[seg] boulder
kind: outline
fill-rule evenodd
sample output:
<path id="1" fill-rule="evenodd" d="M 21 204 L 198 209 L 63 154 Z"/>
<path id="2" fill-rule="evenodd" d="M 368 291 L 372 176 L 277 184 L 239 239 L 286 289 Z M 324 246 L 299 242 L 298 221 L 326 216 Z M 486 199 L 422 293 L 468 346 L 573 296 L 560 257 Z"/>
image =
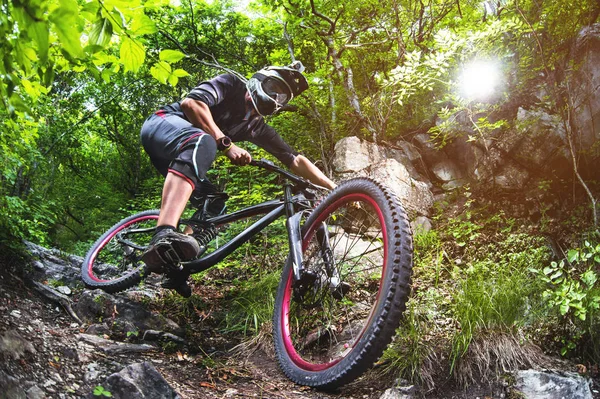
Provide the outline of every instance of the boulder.
<path id="1" fill-rule="evenodd" d="M 340 173 L 346 173 L 359 172 L 383 160 L 383 156 L 376 145 L 359 139 L 360 138 L 354 136 L 341 139 L 335 146 L 335 154 L 333 164 L 335 172 Z"/>
<path id="2" fill-rule="evenodd" d="M 419 215 L 428 215 L 433 203 L 433 195 L 430 190 L 431 183 L 422 180 L 418 180 L 413 177 L 419 175 L 416 170 L 410 162 L 410 158 L 419 159 L 414 153 L 407 155 L 401 150 L 384 149 L 374 144 L 363 141 L 356 137 L 349 137 L 341 140 L 336 144 L 334 160 L 335 171 L 342 180 L 360 176 L 373 178 L 385 184 L 394 191 L 408 212 Z M 406 148 L 416 149 L 407 144 Z M 412 172 L 405 165 L 408 164 Z"/>
<path id="3" fill-rule="evenodd" d="M 341 139 L 336 145 L 333 163 L 335 172 L 339 174 L 348 173 L 355 173 L 363 171 L 367 171 L 376 167 L 387 159 L 394 159 L 404 165 L 411 177 L 417 180 L 423 180 L 422 174 L 417 171 L 422 167 L 420 160 L 420 155 L 416 146 L 404 141 L 400 141 L 393 145 L 384 145 L 380 146 L 376 144 L 361 140 L 357 137 L 353 136 Z M 419 166 L 414 167 L 413 162 Z"/>
<path id="4" fill-rule="evenodd" d="M 574 399 L 592 399 L 592 394 L 588 382 L 583 378 L 577 374 L 571 373 L 562 373 L 562 374 L 532 370 L 518 371 L 516 377 L 516 384 L 512 387 L 529 399 L 561 399 L 565 398 Z"/>
<path id="5" fill-rule="evenodd" d="M 173 321 L 160 314 L 147 310 L 142 304 L 132 301 L 125 296 L 119 295 L 112 295 L 100 290 L 86 291 L 81 294 L 74 310 L 82 320 L 90 324 L 95 324 L 101 321 L 108 322 L 113 332 L 124 334 L 135 331 L 156 330 L 170 332 L 180 336 L 184 334 L 184 330 Z"/>
<path id="6" fill-rule="evenodd" d="M 25 242 L 26 247 L 32 258 L 32 272 L 31 279 L 37 281 L 46 281 L 61 282 L 60 286 L 66 287 L 71 289 L 82 286 L 81 277 L 81 265 L 83 262 L 83 258 L 73 255 L 63 253 L 55 249 L 47 249 L 38 245 L 29 242 Z"/>
<path id="7" fill-rule="evenodd" d="M 574 50 L 574 57 L 577 67 L 570 78 L 571 82 L 569 93 L 573 103 L 575 132 L 579 150 L 588 153 L 593 150 L 592 157 L 598 157 L 600 150 L 595 144 L 600 140 L 600 24 L 595 24 L 583 28 L 576 39 Z"/>
<path id="8" fill-rule="evenodd" d="M 433 173 L 438 180 L 442 182 L 442 187 L 446 190 L 452 190 L 461 186 L 465 183 L 464 182 L 461 170 L 458 167 L 454 162 L 448 159 L 440 162 L 436 164 L 431 168 Z"/>
<path id="9" fill-rule="evenodd" d="M 179 399 L 180 397 L 156 369 L 153 365 L 148 362 L 131 364 L 119 372 L 109 376 L 104 383 L 100 384 L 104 391 L 110 392 L 114 398 L 142 399 L 163 398 Z M 98 397 L 91 393 L 87 396 L 90 399 Z"/>

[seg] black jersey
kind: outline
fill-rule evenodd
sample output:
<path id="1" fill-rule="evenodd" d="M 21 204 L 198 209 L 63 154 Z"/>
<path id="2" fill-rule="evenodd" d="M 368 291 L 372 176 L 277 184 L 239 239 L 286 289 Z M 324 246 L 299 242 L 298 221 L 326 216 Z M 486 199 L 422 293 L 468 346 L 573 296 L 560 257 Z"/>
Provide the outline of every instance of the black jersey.
<path id="1" fill-rule="evenodd" d="M 297 154 L 279 135 L 272 127 L 265 123 L 263 117 L 247 110 L 246 91 L 246 85 L 241 79 L 232 74 L 223 74 L 212 79 L 201 83 L 190 92 L 187 97 L 204 103 L 208 105 L 215 122 L 222 132 L 235 142 L 246 141 L 252 142 L 270 153 L 286 166 L 290 166 Z M 167 106 L 162 109 L 165 113 L 176 115 L 187 120 L 182 110 L 179 102 Z"/>

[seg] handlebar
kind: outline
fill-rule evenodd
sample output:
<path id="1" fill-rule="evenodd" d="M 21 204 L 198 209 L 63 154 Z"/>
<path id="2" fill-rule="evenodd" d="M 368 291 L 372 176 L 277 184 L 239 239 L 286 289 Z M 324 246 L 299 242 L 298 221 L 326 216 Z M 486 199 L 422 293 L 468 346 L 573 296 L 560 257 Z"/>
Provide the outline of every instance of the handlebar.
<path id="1" fill-rule="evenodd" d="M 259 160 L 251 160 L 250 165 L 254 166 L 277 173 L 283 176 L 287 179 L 293 182 L 298 188 L 303 189 L 309 188 L 313 189 L 324 190 L 328 190 L 327 188 L 314 184 L 307 180 L 301 177 L 291 173 L 279 167 L 272 162 L 265 159 Z"/>

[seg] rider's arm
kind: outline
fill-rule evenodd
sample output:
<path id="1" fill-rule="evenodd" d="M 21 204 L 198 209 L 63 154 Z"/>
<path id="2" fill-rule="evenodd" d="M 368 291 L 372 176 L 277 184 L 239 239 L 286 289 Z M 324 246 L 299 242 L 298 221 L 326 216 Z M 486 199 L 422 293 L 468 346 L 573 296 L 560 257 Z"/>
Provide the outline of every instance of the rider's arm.
<path id="1" fill-rule="evenodd" d="M 305 178 L 317 185 L 331 189 L 335 189 L 336 184 L 332 181 L 318 168 L 308 159 L 301 155 L 296 155 L 290 167 L 293 173 Z"/>
<path id="2" fill-rule="evenodd" d="M 215 123 L 208 105 L 201 101 L 188 98 L 181 101 L 181 108 L 187 118 L 194 126 L 198 127 L 212 136 L 217 140 L 225 136 L 218 126 Z"/>
<path id="3" fill-rule="evenodd" d="M 217 140 L 225 136 L 224 134 L 216 124 L 213 119 L 212 114 L 208 105 L 201 101 L 190 98 L 185 98 L 181 103 L 181 107 L 188 120 L 195 126 L 198 127 L 210 135 Z M 233 144 L 226 153 L 231 162 L 237 165 L 247 165 L 251 160 L 251 156 L 247 151 Z"/>

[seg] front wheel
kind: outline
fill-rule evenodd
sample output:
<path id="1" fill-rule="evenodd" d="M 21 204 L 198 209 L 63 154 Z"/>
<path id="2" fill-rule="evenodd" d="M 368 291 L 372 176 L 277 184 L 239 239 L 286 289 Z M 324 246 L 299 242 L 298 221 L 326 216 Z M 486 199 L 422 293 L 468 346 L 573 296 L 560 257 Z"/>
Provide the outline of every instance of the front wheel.
<path id="1" fill-rule="evenodd" d="M 159 210 L 149 210 L 127 217 L 113 226 L 96 241 L 88 252 L 82 265 L 82 279 L 89 288 L 99 288 L 110 293 L 122 291 L 139 283 L 146 274 L 145 266 L 140 257 L 153 236 L 159 214 Z"/>
<path id="2" fill-rule="evenodd" d="M 295 383 L 324 389 L 332 389 L 352 381 L 368 369 L 381 355 L 391 340 L 399 324 L 409 296 L 413 254 L 412 235 L 406 214 L 395 195 L 386 187 L 370 179 L 358 178 L 343 182 L 319 204 L 305 222 L 302 229 L 303 275 L 300 281 L 295 281 L 290 257 L 283 271 L 276 298 L 273 330 L 277 357 L 283 372 Z"/>

